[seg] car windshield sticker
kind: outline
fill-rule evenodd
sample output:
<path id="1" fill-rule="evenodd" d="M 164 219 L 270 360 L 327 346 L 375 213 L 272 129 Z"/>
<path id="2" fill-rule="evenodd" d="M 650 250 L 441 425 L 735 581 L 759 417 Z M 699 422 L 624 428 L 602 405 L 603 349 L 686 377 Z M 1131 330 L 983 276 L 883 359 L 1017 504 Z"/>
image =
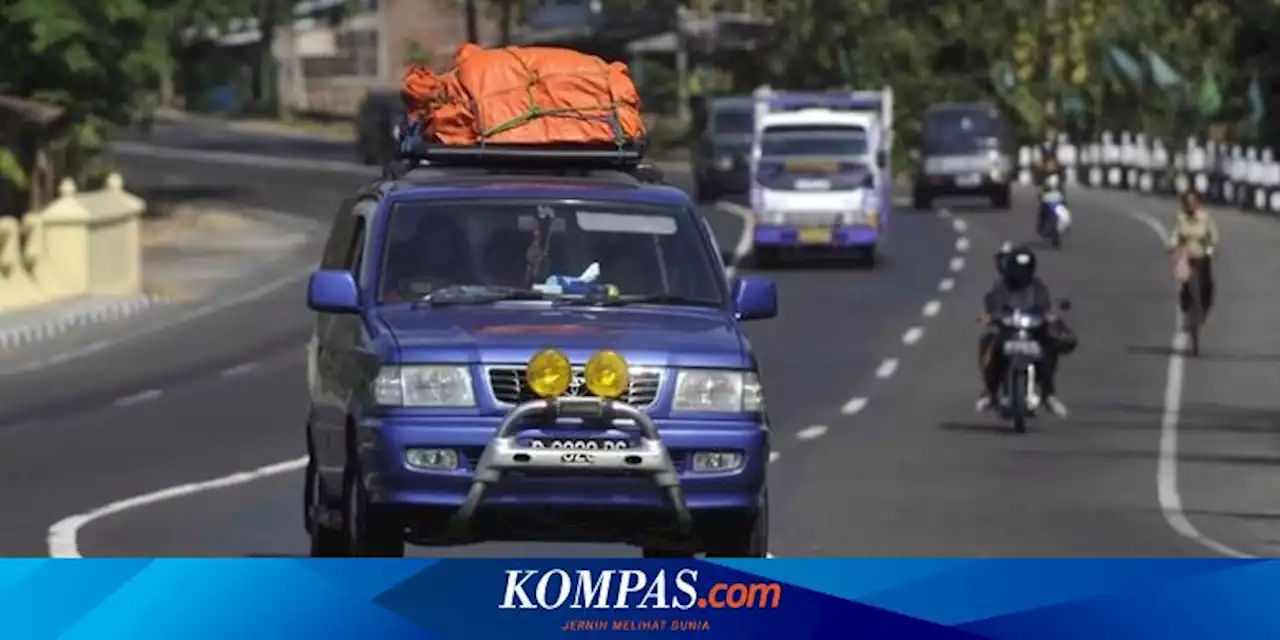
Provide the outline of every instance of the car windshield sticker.
<path id="1" fill-rule="evenodd" d="M 674 235 L 677 231 L 677 224 L 675 219 L 669 216 L 653 215 L 619 214 L 579 211 L 576 214 L 577 224 L 582 230 L 590 232 L 630 233 L 650 235 Z"/>

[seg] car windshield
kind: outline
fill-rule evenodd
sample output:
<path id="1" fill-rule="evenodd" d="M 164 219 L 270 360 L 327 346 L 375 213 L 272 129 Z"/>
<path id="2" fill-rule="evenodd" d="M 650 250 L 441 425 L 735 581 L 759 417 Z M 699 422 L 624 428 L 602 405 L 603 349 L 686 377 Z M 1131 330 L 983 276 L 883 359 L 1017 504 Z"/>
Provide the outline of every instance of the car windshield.
<path id="1" fill-rule="evenodd" d="M 765 129 L 761 141 L 762 155 L 768 157 L 807 156 L 861 156 L 868 153 L 868 143 L 865 128 L 852 126 L 810 125 L 796 126 L 787 126 L 775 126 Z"/>
<path id="2" fill-rule="evenodd" d="M 680 207 L 608 202 L 525 201 L 487 200 L 449 201 L 411 201 L 395 205 L 390 215 L 380 275 L 379 298 L 382 302 L 421 300 L 450 292 L 449 296 L 473 294 L 476 301 L 518 298 L 559 297 L 553 292 L 546 295 L 537 286 L 554 277 L 577 278 L 594 271 L 593 288 L 608 288 L 622 299 L 660 301 L 665 304 L 722 305 L 723 295 L 718 276 L 719 261 L 708 248 L 697 228 L 698 219 Z"/>
<path id="3" fill-rule="evenodd" d="M 995 110 L 949 110 L 936 112 L 925 117 L 922 135 L 922 151 L 927 154 L 973 154 L 1000 148 L 1000 142 L 1004 134 L 1004 126 Z"/>
<path id="4" fill-rule="evenodd" d="M 750 134 L 753 130 L 753 112 L 749 109 L 720 108 L 714 110 L 713 133 L 718 134 Z"/>

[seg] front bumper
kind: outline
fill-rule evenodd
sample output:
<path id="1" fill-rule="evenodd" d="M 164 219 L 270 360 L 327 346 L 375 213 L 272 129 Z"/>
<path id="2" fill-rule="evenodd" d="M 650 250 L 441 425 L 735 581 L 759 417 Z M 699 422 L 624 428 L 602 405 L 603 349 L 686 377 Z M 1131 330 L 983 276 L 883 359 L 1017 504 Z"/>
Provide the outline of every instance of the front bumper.
<path id="1" fill-rule="evenodd" d="M 917 175 L 914 182 L 914 187 L 917 192 L 926 192 L 936 194 L 955 194 L 990 193 L 1008 188 L 1010 184 L 1009 176 L 999 172 L 969 172 L 950 174 L 927 174 Z"/>
<path id="2" fill-rule="evenodd" d="M 768 224 L 757 224 L 753 232 L 753 245 L 759 247 L 788 247 L 867 248 L 876 246 L 880 238 L 880 229 L 871 225 L 841 225 L 826 227 L 807 227 L 796 225 Z"/>
<path id="3" fill-rule="evenodd" d="M 396 417 L 368 418 L 360 422 L 358 449 L 371 501 L 399 509 L 441 507 L 459 510 L 456 519 L 468 520 L 477 509 L 555 507 L 656 510 L 672 513 L 728 509 L 753 510 L 763 489 L 770 447 L 768 427 L 756 420 L 663 420 L 653 428 L 661 437 L 655 441 L 644 433 L 647 416 L 627 407 L 604 408 L 605 422 L 577 417 L 610 404 L 592 399 L 571 403 L 561 399 L 553 409 L 542 400 L 518 406 L 506 417 Z M 562 450 L 533 449 L 518 445 L 523 438 L 581 439 L 594 437 L 629 438 L 633 447 L 619 451 L 588 451 L 594 459 L 591 465 L 561 463 Z M 405 452 L 414 448 L 451 449 L 458 453 L 458 469 L 426 470 L 408 465 Z M 742 453 L 742 465 L 730 471 L 694 472 L 691 465 L 695 451 L 728 451 Z M 670 468 L 662 464 L 669 454 Z M 590 403 L 596 407 L 569 406 Z"/>

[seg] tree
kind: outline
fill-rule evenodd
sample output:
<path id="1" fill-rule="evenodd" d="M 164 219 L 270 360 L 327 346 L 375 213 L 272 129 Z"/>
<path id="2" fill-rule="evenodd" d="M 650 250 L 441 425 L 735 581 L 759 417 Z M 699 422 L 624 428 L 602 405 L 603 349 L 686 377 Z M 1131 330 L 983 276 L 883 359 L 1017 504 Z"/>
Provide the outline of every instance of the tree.
<path id="1" fill-rule="evenodd" d="M 19 95 L 66 108 L 77 121 L 73 129 L 74 151 L 67 160 L 69 174 L 78 177 L 102 145 L 109 127 L 129 124 L 149 116 L 155 107 L 159 79 L 171 70 L 164 20 L 144 0 L 15 0 L 8 9 L 5 21 L 0 22 L 0 60 L 0 92 Z"/>

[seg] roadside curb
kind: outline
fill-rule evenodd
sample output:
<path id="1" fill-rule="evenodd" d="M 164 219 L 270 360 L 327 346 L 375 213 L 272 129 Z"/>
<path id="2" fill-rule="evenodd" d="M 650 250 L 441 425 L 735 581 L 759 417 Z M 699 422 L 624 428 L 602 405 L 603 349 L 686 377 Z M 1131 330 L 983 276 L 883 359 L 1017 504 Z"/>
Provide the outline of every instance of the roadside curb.
<path id="1" fill-rule="evenodd" d="M 118 298 L 87 298 L 82 305 L 10 327 L 0 327 L 0 354 L 16 348 L 56 337 L 74 329 L 100 323 L 125 319 L 153 308 L 175 302 L 171 297 L 153 294 L 140 295 Z"/>

